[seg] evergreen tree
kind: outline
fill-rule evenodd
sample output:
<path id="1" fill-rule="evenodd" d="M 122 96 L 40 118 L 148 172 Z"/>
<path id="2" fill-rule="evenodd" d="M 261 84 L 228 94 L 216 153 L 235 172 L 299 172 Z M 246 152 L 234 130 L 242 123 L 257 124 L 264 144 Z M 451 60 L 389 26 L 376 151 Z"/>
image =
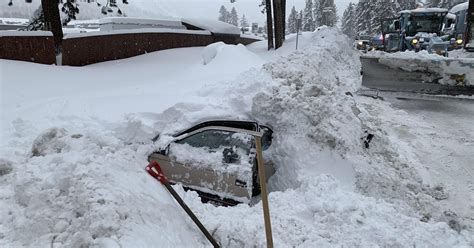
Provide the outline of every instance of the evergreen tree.
<path id="1" fill-rule="evenodd" d="M 245 16 L 245 13 L 244 16 L 243 14 L 240 22 L 240 26 L 245 28 L 248 27 L 249 27 L 248 21 L 247 20 Z"/>
<path id="2" fill-rule="evenodd" d="M 296 11 L 295 6 L 293 6 L 289 15 L 288 18 L 287 25 L 289 34 L 290 33 L 296 33 L 297 31 L 297 20 L 296 20 L 298 16 L 298 12 Z"/>
<path id="3" fill-rule="evenodd" d="M 465 0 L 428 0 L 427 3 L 427 7 L 436 7 L 445 8 L 449 9 L 456 5 L 467 1 Z"/>
<path id="4" fill-rule="evenodd" d="M 351 38 L 355 38 L 356 34 L 356 27 L 355 23 L 356 13 L 356 5 L 352 3 L 350 3 L 344 12 L 343 15 L 341 22 L 341 26 L 343 33 L 350 37 Z"/>
<path id="5" fill-rule="evenodd" d="M 230 18 L 229 23 L 235 26 L 238 26 L 238 15 L 236 10 L 235 7 L 233 7 L 230 13 Z"/>
<path id="6" fill-rule="evenodd" d="M 313 5 L 313 16 L 315 23 L 315 27 L 321 26 L 320 25 L 320 23 L 318 21 L 318 17 L 322 14 L 320 10 L 320 0 L 314 0 Z"/>
<path id="7" fill-rule="evenodd" d="M 336 6 L 334 2 L 334 0 L 319 0 L 318 7 L 316 11 L 317 15 L 316 19 L 316 23 L 319 25 L 335 26 L 337 22 L 338 18 L 337 17 L 337 11 Z"/>
<path id="8" fill-rule="evenodd" d="M 229 21 L 229 17 L 230 15 L 226 8 L 223 5 L 220 7 L 218 20 L 223 22 L 227 22 Z"/>
<path id="9" fill-rule="evenodd" d="M 306 4 L 304 10 L 303 18 L 302 22 L 303 22 L 302 26 L 302 30 L 305 31 L 314 31 L 315 29 L 315 22 L 313 16 L 313 9 L 312 0 L 306 0 Z"/>

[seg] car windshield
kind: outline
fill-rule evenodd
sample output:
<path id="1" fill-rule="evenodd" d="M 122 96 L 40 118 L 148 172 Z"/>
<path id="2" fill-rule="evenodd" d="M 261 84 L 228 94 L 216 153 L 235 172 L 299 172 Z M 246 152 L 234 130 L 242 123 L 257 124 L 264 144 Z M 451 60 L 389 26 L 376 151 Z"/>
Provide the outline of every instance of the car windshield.
<path id="1" fill-rule="evenodd" d="M 427 15 L 425 16 L 411 16 L 408 22 L 406 32 L 408 36 L 414 36 L 419 32 L 435 33 L 439 33 L 440 30 L 443 22 L 443 16 L 441 15 Z"/>

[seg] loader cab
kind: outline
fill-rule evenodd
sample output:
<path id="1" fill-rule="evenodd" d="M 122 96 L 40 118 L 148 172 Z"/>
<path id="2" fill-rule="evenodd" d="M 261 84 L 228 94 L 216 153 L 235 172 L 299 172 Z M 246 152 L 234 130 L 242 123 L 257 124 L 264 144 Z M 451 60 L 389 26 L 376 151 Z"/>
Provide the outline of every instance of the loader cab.
<path id="1" fill-rule="evenodd" d="M 434 38 L 436 46 L 440 45 L 442 33 L 443 25 L 445 22 L 445 18 L 448 12 L 447 9 L 437 8 L 418 8 L 413 10 L 405 10 L 399 12 L 400 32 L 399 50 L 403 51 L 408 50 L 413 50 L 417 51 L 426 49 L 429 50 L 433 42 L 431 40 Z M 445 46 L 445 44 L 441 44 L 441 46 Z"/>
<path id="2" fill-rule="evenodd" d="M 172 141 L 151 154 L 148 158 L 149 162 L 155 161 L 159 164 L 171 183 L 180 184 L 186 189 L 197 191 L 204 203 L 209 201 L 218 205 L 235 205 L 239 203 L 249 203 L 252 197 L 260 194 L 258 174 L 259 167 L 257 163 L 255 140 L 257 135 L 262 135 L 262 148 L 266 151 L 271 145 L 273 132 L 271 128 L 252 121 L 238 121 L 218 120 L 200 123 L 174 135 Z M 267 159 L 264 168 L 267 175 L 267 179 L 275 173 L 272 162 Z"/>

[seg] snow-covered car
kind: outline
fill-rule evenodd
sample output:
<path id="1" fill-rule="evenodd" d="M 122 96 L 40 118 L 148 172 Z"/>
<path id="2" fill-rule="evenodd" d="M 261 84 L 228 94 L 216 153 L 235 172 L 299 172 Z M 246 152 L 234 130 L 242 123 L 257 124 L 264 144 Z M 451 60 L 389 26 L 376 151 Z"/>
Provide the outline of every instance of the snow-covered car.
<path id="1" fill-rule="evenodd" d="M 260 194 L 258 171 L 259 167 L 256 158 L 256 136 L 262 135 L 262 150 L 270 148 L 273 132 L 271 128 L 252 121 L 214 120 L 198 124 L 174 135 L 172 140 L 149 155 L 148 162 L 156 161 L 161 167 L 164 174 L 172 184 L 181 183 L 184 188 L 194 190 L 198 192 L 203 202 L 209 201 L 221 205 L 235 205 L 239 203 L 250 203 L 251 198 Z M 275 173 L 272 161 L 264 161 L 267 180 Z M 155 141 L 159 140 L 158 136 Z"/>

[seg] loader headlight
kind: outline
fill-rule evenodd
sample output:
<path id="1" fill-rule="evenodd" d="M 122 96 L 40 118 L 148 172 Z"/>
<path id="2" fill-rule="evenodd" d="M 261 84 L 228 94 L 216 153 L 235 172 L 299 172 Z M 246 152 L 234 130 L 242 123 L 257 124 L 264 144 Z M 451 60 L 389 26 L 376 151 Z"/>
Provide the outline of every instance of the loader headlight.
<path id="1" fill-rule="evenodd" d="M 360 41 L 359 40 L 358 45 L 362 46 L 364 44 L 362 43 L 364 42 Z"/>
<path id="2" fill-rule="evenodd" d="M 415 37 L 412 41 L 412 44 L 417 44 L 418 42 L 418 41 Z"/>
<path id="3" fill-rule="evenodd" d="M 456 44 L 461 45 L 463 42 L 463 40 L 461 39 L 457 39 L 456 42 Z"/>

